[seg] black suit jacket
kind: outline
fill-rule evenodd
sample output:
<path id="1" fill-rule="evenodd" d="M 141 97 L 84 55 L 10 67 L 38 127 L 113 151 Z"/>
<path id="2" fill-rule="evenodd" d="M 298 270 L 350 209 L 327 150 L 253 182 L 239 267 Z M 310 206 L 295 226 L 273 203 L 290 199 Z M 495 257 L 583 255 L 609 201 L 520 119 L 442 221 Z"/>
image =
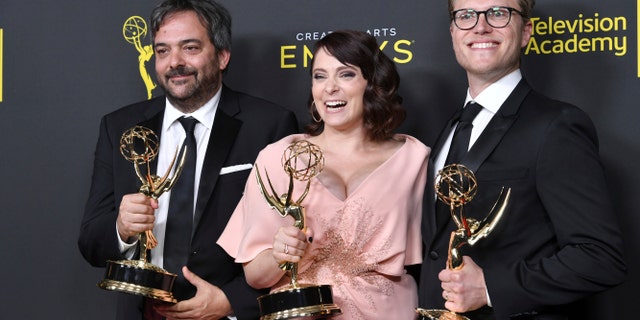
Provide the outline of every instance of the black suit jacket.
<path id="1" fill-rule="evenodd" d="M 293 113 L 272 103 L 231 90 L 223 86 L 202 171 L 194 220 L 194 232 L 191 244 L 191 254 L 187 264 L 191 271 L 207 281 L 221 288 L 229 299 L 238 319 L 255 319 L 259 317 L 256 297 L 265 292 L 253 290 L 246 283 L 241 265 L 235 263 L 216 242 L 241 197 L 250 170 L 219 175 L 221 168 L 234 165 L 254 163 L 259 151 L 268 144 L 297 131 L 297 122 Z M 124 195 L 137 192 L 140 184 L 135 174 L 133 165 L 120 154 L 119 141 L 123 132 L 136 125 L 145 125 L 159 134 L 161 130 L 166 97 L 159 97 L 122 108 L 103 117 L 95 153 L 95 160 L 90 194 L 82 222 L 78 245 L 85 259 L 94 266 L 104 267 L 107 260 L 124 260 L 118 249 L 118 236 L 115 228 L 120 202 Z M 141 319 L 142 298 L 123 293 L 119 299 L 118 319 Z M 187 290 L 189 296 L 195 295 L 195 287 L 184 281 L 173 286 L 177 290 Z M 181 270 L 168 270 L 177 274 Z"/>
<path id="2" fill-rule="evenodd" d="M 466 247 L 463 253 L 471 257 L 483 270 L 493 308 L 486 308 L 468 315 L 473 319 L 506 319 L 516 316 L 545 319 L 545 315 L 555 315 L 559 319 L 572 318 L 571 304 L 592 294 L 623 282 L 627 269 L 622 254 L 622 240 L 599 156 L 596 130 L 586 114 L 574 106 L 549 99 L 531 89 L 523 79 L 500 108 L 461 163 L 473 171 L 478 181 L 478 194 L 464 209 L 467 216 L 482 219 L 490 210 L 503 186 L 512 188 L 510 208 L 492 233 L 473 247 Z M 438 273 L 445 267 L 450 232 L 456 228 L 452 220 L 444 230 L 435 230 L 434 171 L 428 180 L 422 230 L 426 250 L 420 278 L 420 306 L 424 308 L 445 308 Z M 434 148 L 433 156 L 438 154 L 451 128 L 451 120 L 442 132 Z"/>

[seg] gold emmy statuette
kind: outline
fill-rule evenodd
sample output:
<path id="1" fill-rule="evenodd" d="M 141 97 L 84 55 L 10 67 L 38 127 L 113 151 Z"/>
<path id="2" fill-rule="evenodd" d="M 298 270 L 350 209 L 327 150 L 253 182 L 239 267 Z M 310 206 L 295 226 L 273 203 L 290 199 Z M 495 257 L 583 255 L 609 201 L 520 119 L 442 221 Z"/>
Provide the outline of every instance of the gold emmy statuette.
<path id="1" fill-rule="evenodd" d="M 273 188 L 267 172 L 265 172 L 271 193 L 267 190 L 257 169 L 256 176 L 261 192 L 272 208 L 276 210 L 283 217 L 291 216 L 294 220 L 294 225 L 303 231 L 305 226 L 304 208 L 300 204 L 307 195 L 310 187 L 311 179 L 321 172 L 324 166 L 324 160 L 322 152 L 319 147 L 305 140 L 301 140 L 291 144 L 283 153 L 282 162 L 283 168 L 289 177 L 289 185 L 287 193 L 279 195 Z M 258 298 L 261 316 L 260 320 L 288 319 L 297 318 L 313 319 L 328 318 L 341 313 L 341 309 L 333 303 L 332 289 L 330 285 L 298 284 L 297 279 L 298 263 L 286 262 L 279 266 L 291 274 L 291 283 L 286 287 L 270 294 L 264 295 Z M 293 198 L 294 179 L 307 182 L 305 190 L 301 196 L 295 202 Z"/>
<path id="2" fill-rule="evenodd" d="M 447 263 L 448 268 L 456 270 L 463 268 L 463 261 L 459 249 L 466 244 L 473 246 L 480 240 L 488 236 L 496 226 L 508 208 L 511 192 L 510 188 L 506 189 L 503 187 L 497 200 L 488 215 L 481 221 L 465 217 L 463 208 L 465 204 L 471 201 L 476 196 L 478 185 L 474 173 L 463 165 L 457 164 L 450 164 L 441 169 L 435 179 L 435 189 L 438 199 L 450 207 L 451 216 L 458 229 L 451 232 Z M 436 319 L 455 320 L 468 318 L 447 310 L 419 308 L 415 310 L 419 315 L 419 320 Z"/>
<path id="3" fill-rule="evenodd" d="M 110 290 L 139 295 L 165 302 L 173 303 L 177 302 L 172 293 L 173 284 L 177 275 L 169 272 L 148 262 L 148 251 L 157 245 L 157 240 L 150 229 L 138 235 L 140 255 L 139 260 L 107 261 L 105 277 L 98 285 L 102 289 Z M 136 126 L 123 133 L 120 142 L 120 151 L 125 158 L 133 163 L 135 171 L 142 184 L 138 191 L 154 199 L 158 199 L 163 193 L 169 191 L 178 179 L 183 167 L 186 155 L 186 146 L 171 178 L 169 174 L 174 166 L 178 155 L 177 150 L 166 173 L 161 177 L 151 174 L 149 163 L 157 156 L 159 139 L 156 134 L 150 129 L 140 126 Z"/>

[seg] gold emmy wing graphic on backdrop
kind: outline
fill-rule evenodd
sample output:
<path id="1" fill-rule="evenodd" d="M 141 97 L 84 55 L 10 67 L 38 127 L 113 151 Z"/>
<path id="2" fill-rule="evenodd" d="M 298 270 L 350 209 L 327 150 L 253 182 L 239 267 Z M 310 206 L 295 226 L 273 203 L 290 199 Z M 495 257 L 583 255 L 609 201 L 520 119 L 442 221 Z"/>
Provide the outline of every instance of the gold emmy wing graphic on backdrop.
<path id="1" fill-rule="evenodd" d="M 463 268 L 463 260 L 458 250 L 465 244 L 473 246 L 480 240 L 486 237 L 491 233 L 507 210 L 510 200 L 511 188 L 506 189 L 503 187 L 497 200 L 488 215 L 481 221 L 465 217 L 463 206 L 474 198 L 478 190 L 478 184 L 474 173 L 465 166 L 458 164 L 450 164 L 441 169 L 435 179 L 435 191 L 439 200 L 445 203 L 450 209 L 451 216 L 458 229 L 451 232 L 448 254 L 447 267 L 454 270 Z M 419 315 L 420 320 L 434 319 L 455 320 L 470 320 L 466 317 L 447 310 L 419 308 L 415 310 Z"/>
<path id="2" fill-rule="evenodd" d="M 153 89 L 155 89 L 156 85 L 153 81 L 148 71 L 146 70 L 145 63 L 149 62 L 154 53 L 152 45 L 143 46 L 141 39 L 145 37 L 148 31 L 146 22 L 141 16 L 132 16 L 125 21 L 122 29 L 123 35 L 126 41 L 134 45 L 139 54 L 138 58 L 139 62 L 139 72 L 146 86 L 148 99 L 151 99 Z"/>
<path id="3" fill-rule="evenodd" d="M 105 277 L 98 285 L 102 289 L 110 290 L 139 295 L 158 300 L 173 303 L 177 302 L 171 291 L 177 275 L 169 272 L 148 262 L 148 250 L 153 249 L 157 244 L 157 240 L 150 229 L 138 235 L 140 258 L 136 260 L 107 261 Z M 136 126 L 123 133 L 120 142 L 120 152 L 125 158 L 133 163 L 135 172 L 142 184 L 138 191 L 156 200 L 164 193 L 171 189 L 181 174 L 186 156 L 186 146 L 183 147 L 182 154 L 176 166 L 176 161 L 179 151 L 176 152 L 166 173 L 161 177 L 150 173 L 150 163 L 158 155 L 158 136 L 151 130 L 141 126 Z M 172 178 L 169 174 L 175 165 L 175 169 Z"/>
<path id="4" fill-rule="evenodd" d="M 301 140 L 290 144 L 283 154 L 282 161 L 283 170 L 289 175 L 288 193 L 279 195 L 274 189 L 267 173 L 265 170 L 266 177 L 271 193 L 268 192 L 261 178 L 258 167 L 256 165 L 256 176 L 261 191 L 269 205 L 279 213 L 283 218 L 290 216 L 294 219 L 294 225 L 301 230 L 305 230 L 305 223 L 304 208 L 300 204 L 307 195 L 310 187 L 311 179 L 321 172 L 324 166 L 324 160 L 322 152 L 319 147 L 305 140 Z M 260 320 L 266 320 L 300 318 L 314 319 L 323 318 L 328 318 L 341 313 L 341 309 L 333 303 L 332 289 L 330 285 L 298 284 L 297 279 L 298 267 L 297 263 L 287 262 L 279 266 L 284 270 L 289 271 L 291 278 L 290 284 L 284 288 L 270 294 L 264 295 L 258 298 L 261 316 Z M 297 200 L 293 201 L 293 193 L 294 179 L 307 182 L 305 190 Z"/>

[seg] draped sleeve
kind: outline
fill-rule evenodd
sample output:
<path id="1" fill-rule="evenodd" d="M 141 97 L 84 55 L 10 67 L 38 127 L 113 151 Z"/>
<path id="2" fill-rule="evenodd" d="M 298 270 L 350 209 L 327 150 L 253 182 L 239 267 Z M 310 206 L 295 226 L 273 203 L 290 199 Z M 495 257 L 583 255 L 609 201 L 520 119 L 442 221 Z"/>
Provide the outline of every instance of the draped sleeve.
<path id="1" fill-rule="evenodd" d="M 217 242 L 228 254 L 235 258 L 237 263 L 244 263 L 252 260 L 261 252 L 272 247 L 273 237 L 280 226 L 293 225 L 293 217 L 282 217 L 277 210 L 271 208 L 262 193 L 257 181 L 257 170 L 260 170 L 261 177 L 270 195 L 273 196 L 268 180 L 279 195 L 287 192 L 289 179 L 282 166 L 281 161 L 283 152 L 292 142 L 302 139 L 303 135 L 296 134 L 286 137 L 279 141 L 264 148 L 259 154 L 248 178 L 243 195 L 231 217 L 224 231 Z"/>

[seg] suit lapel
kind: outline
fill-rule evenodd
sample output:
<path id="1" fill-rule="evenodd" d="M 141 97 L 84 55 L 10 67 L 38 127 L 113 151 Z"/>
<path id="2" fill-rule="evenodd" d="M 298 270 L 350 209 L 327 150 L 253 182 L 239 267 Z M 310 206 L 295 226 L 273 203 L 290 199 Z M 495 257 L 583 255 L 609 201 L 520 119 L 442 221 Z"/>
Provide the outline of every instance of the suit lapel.
<path id="1" fill-rule="evenodd" d="M 435 177 L 437 174 L 435 167 L 436 158 L 441 151 L 443 146 L 451 131 L 454 120 L 458 113 L 462 111 L 461 107 L 450 117 L 447 123 L 440 132 L 429 158 L 428 167 L 432 171 L 427 174 L 426 192 L 424 193 L 423 206 L 428 209 L 429 214 L 423 215 L 423 224 L 422 228 L 423 234 L 427 234 L 431 235 L 431 241 L 435 238 L 437 232 L 436 228 L 437 224 L 436 219 L 435 208 L 437 201 L 434 187 Z M 426 216 L 428 219 L 424 218 Z"/>
<path id="2" fill-rule="evenodd" d="M 423 201 L 424 212 L 422 220 L 422 233 L 425 235 L 431 235 L 431 239 L 430 239 L 424 243 L 431 243 L 435 237 L 437 232 L 436 225 L 437 227 L 435 209 L 437 200 L 435 199 L 434 178 L 438 172 L 435 171 L 435 164 L 438 154 L 442 151 L 442 147 L 447 140 L 453 124 L 453 121 L 460 112 L 462 112 L 462 107 L 454 112 L 447 123 L 442 129 L 439 134 L 429 156 L 429 163 L 427 167 L 432 171 L 427 174 L 427 183 L 424 194 Z"/>
<path id="3" fill-rule="evenodd" d="M 481 165 L 495 148 L 511 126 L 517 117 L 517 111 L 525 98 L 531 89 L 524 79 L 522 79 L 494 116 L 467 154 L 467 156 L 459 162 L 475 173 Z M 431 165 L 435 162 L 435 157 L 441 150 L 442 147 L 450 132 L 453 116 L 442 131 L 433 149 Z M 431 208 L 435 208 L 434 193 L 432 185 L 436 173 L 434 172 L 431 180 L 431 185 L 428 184 L 429 191 L 424 194 L 431 194 L 429 198 L 424 200 Z M 432 228 L 433 232 L 427 234 L 432 234 L 431 242 L 436 238 L 436 234 L 439 230 L 435 230 L 436 223 L 435 218 L 435 214 L 429 214 L 431 227 L 427 226 L 423 226 L 423 231 L 427 228 Z"/>
<path id="4" fill-rule="evenodd" d="M 432 149 L 430 158 L 435 162 L 436 156 L 440 153 L 443 146 L 452 129 L 453 121 L 458 113 L 462 111 L 462 108 L 460 108 L 451 116 L 447 123 L 440 132 L 435 144 Z"/>
<path id="5" fill-rule="evenodd" d="M 164 97 L 152 100 L 150 105 L 146 112 L 145 111 L 146 120 L 139 123 L 138 125 L 145 127 L 152 130 L 158 137 L 158 144 L 159 146 L 162 130 L 162 123 L 164 116 L 164 112 L 165 108 L 164 103 Z M 156 172 L 157 168 L 157 157 L 155 157 L 150 163 L 149 165 L 152 172 Z M 157 175 L 161 176 L 165 173 L 160 174 L 156 173 Z"/>
<path id="6" fill-rule="evenodd" d="M 216 185 L 221 170 L 233 146 L 235 140 L 242 124 L 242 122 L 232 117 L 239 112 L 238 101 L 231 91 L 223 87 L 222 92 L 221 99 L 218 106 L 206 153 L 201 175 L 194 220 L 194 233 L 202 217 L 203 213 Z"/>
<path id="7" fill-rule="evenodd" d="M 518 110 L 524 99 L 531 89 L 524 79 L 522 79 L 491 120 L 469 151 L 468 155 L 460 162 L 475 173 L 481 165 L 495 148 L 516 119 Z"/>

